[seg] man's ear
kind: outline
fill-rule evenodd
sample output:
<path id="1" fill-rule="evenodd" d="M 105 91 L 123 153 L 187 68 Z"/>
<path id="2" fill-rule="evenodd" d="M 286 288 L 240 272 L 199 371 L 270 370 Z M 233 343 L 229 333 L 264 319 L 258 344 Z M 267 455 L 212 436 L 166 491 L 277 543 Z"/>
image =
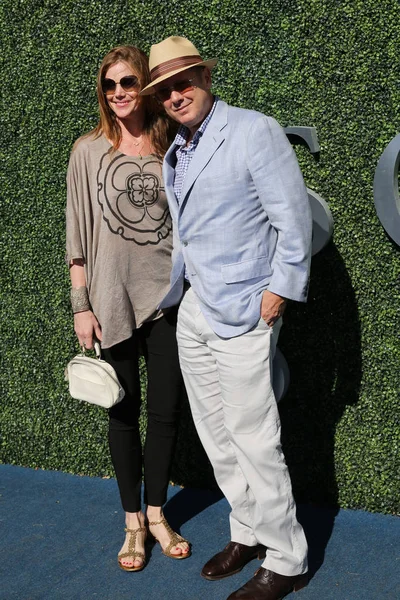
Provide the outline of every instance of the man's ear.
<path id="1" fill-rule="evenodd" d="M 203 78 L 204 86 L 208 91 L 209 89 L 210 91 L 212 82 L 211 77 L 211 72 L 209 68 L 205 67 L 203 70 Z"/>

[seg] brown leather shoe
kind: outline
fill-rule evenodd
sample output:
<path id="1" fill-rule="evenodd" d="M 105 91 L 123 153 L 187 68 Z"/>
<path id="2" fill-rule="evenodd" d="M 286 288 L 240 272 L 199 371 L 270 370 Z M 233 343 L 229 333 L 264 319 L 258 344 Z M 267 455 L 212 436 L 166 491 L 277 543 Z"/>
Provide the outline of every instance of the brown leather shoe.
<path id="1" fill-rule="evenodd" d="M 308 584 L 308 578 L 307 574 L 292 576 L 285 576 L 275 573 L 264 568 L 260 567 L 256 572 L 253 578 L 240 588 L 229 596 L 227 600 L 280 600 L 293 591 L 298 591 Z"/>
<path id="2" fill-rule="evenodd" d="M 204 566 L 200 575 L 209 580 L 218 580 L 229 576 L 239 572 L 249 561 L 257 557 L 260 559 L 265 557 L 265 549 L 262 545 L 250 546 L 235 542 L 229 542 L 227 546 L 208 561 Z"/>

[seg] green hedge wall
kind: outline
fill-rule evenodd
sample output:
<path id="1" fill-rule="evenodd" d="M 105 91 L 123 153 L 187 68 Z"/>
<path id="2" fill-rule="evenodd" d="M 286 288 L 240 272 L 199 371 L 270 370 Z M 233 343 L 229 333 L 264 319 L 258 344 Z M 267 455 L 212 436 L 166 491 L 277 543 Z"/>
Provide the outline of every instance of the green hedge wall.
<path id="1" fill-rule="evenodd" d="M 100 410 L 71 400 L 63 380 L 64 365 L 77 351 L 68 299 L 68 276 L 64 261 L 65 170 L 73 140 L 96 124 L 95 76 L 101 59 L 112 46 L 130 42 L 148 51 L 151 44 L 173 34 L 184 35 L 195 42 L 205 58 L 220 57 L 214 76 L 214 90 L 228 102 L 274 115 L 282 125 L 316 126 L 322 150 L 316 159 L 301 147 L 296 148 L 307 184 L 329 203 L 335 222 L 334 240 L 313 262 L 309 304 L 289 307 L 280 345 L 291 367 L 291 389 L 281 405 L 284 447 L 298 500 L 385 512 L 399 512 L 399 305 L 400 249 L 386 235 L 375 213 L 372 192 L 373 174 L 381 152 L 399 130 L 400 112 L 400 6 L 391 0 L 200 0 L 187 2 L 150 0 L 3 0 L 0 9 L 2 86 L 0 120 L 1 268 L 0 314 L 1 366 L 0 458 L 1 462 L 94 475 L 112 475 L 106 440 L 106 415 Z M 186 405 L 182 416 L 183 425 L 173 473 L 174 482 L 186 485 L 212 485 L 211 470 L 200 447 Z"/>

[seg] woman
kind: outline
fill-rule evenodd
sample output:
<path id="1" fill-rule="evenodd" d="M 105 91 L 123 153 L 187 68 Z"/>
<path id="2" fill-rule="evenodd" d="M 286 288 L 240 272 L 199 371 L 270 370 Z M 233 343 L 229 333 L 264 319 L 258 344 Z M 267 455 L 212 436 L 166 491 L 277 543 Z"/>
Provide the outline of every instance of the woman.
<path id="1" fill-rule="evenodd" d="M 103 59 L 98 76 L 97 85 L 100 119 L 96 129 L 78 140 L 71 154 L 67 179 L 67 256 L 72 284 L 71 295 L 75 331 L 81 346 L 92 348 L 94 339 L 101 340 L 103 357 L 115 368 L 125 392 L 125 398 L 109 411 L 109 445 L 125 514 L 126 538 L 118 557 L 119 564 L 123 570 L 138 571 L 145 566 L 145 541 L 148 530 L 159 542 L 165 555 L 179 560 L 190 556 L 189 543 L 171 530 L 162 513 L 162 506 L 165 502 L 174 445 L 182 384 L 175 337 L 176 310 L 163 314 L 156 309 L 169 287 L 172 243 L 171 222 L 162 181 L 161 160 L 175 131 L 153 98 L 138 96 L 140 90 L 150 82 L 147 56 L 133 45 L 113 48 Z M 141 510 L 142 451 L 138 424 L 141 392 L 138 360 L 141 351 L 147 363 L 147 430 L 143 456 L 146 514 Z"/>

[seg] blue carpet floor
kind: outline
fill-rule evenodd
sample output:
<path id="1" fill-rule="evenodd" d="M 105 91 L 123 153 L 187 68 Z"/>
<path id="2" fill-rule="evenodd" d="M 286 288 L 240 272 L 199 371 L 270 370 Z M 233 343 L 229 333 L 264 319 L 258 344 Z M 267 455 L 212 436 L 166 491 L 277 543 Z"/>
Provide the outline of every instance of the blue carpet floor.
<path id="1" fill-rule="evenodd" d="M 126 600 L 223 600 L 252 576 L 260 562 L 254 560 L 235 576 L 216 582 L 209 582 L 199 576 L 202 565 L 229 540 L 228 516 L 229 508 L 225 500 L 213 492 L 170 487 L 165 513 L 171 524 L 193 543 L 193 555 L 185 561 L 175 561 L 162 555 L 158 545 L 151 548 L 148 565 L 141 573 L 126 573 L 118 568 L 116 557 L 123 540 L 123 518 L 115 480 L 74 476 L 59 472 L 39 471 L 0 464 L 0 600 Z M 342 510 L 338 511 L 301 506 L 298 512 L 310 545 L 310 570 L 312 578 L 307 588 L 288 597 L 297 600 L 400 600 L 400 520 L 396 517 Z"/>

